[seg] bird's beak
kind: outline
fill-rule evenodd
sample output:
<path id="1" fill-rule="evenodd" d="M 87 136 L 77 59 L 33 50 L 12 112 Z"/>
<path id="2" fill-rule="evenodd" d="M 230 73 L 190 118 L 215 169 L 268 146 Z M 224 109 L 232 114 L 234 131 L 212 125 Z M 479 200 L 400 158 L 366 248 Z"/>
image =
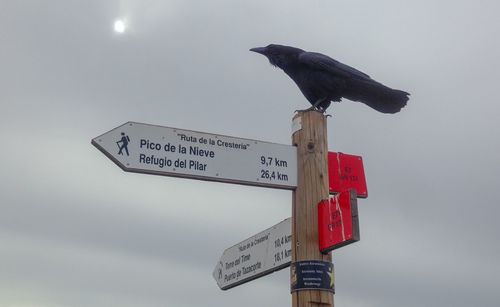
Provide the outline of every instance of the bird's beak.
<path id="1" fill-rule="evenodd" d="M 266 53 L 266 48 L 264 47 L 255 47 L 257 48 L 253 48 L 249 50 L 260 54 L 261 54 L 265 55 Z"/>

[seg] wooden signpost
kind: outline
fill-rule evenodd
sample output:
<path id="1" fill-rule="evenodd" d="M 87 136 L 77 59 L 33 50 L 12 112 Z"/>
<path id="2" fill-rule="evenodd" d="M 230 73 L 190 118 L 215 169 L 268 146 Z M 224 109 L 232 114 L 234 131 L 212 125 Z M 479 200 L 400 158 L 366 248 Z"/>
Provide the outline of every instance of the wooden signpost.
<path id="1" fill-rule="evenodd" d="M 302 307 L 319 306 L 324 307 L 333 306 L 333 270 L 330 272 L 332 260 L 331 254 L 320 253 L 318 231 L 318 216 L 317 205 L 320 201 L 329 197 L 328 174 L 328 160 L 327 131 L 326 116 L 315 111 L 298 112 L 294 118 L 295 131 L 292 136 L 292 142 L 297 148 L 297 161 L 298 165 L 297 174 L 297 188 L 293 193 L 292 216 L 292 266 L 291 273 L 292 307 Z M 300 273 L 306 271 L 319 272 L 313 276 Z M 293 285 L 305 286 L 298 288 Z M 308 277 L 310 280 L 300 280 Z M 304 271 L 303 267 L 309 269 Z"/>
<path id="2" fill-rule="evenodd" d="M 226 136 L 132 122 L 128 122 L 93 139 L 91 143 L 125 171 L 153 174 L 293 190 L 292 217 L 229 248 L 223 253 L 213 273 L 214 278 L 221 289 L 225 290 L 284 268 L 290 266 L 290 287 L 293 307 L 334 307 L 335 279 L 330 250 L 359 240 L 359 230 L 357 222 L 357 197 L 368 197 L 361 157 L 336 153 L 328 153 L 326 115 L 316 111 L 298 111 L 293 119 L 292 146 Z M 333 201 L 329 199 L 329 193 L 338 194 Z M 320 213 L 321 223 L 317 222 Z"/>

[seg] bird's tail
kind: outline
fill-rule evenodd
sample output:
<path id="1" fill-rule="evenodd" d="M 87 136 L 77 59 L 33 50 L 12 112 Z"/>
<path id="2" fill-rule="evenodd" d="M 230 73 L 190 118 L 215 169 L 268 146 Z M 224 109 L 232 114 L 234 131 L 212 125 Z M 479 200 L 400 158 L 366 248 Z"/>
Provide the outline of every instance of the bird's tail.
<path id="1" fill-rule="evenodd" d="M 384 113 L 397 113 L 406 105 L 410 94 L 400 90 L 392 89 L 371 79 L 365 80 L 356 79 L 358 80 L 351 80 L 350 84 L 347 84 L 347 88 L 344 97 L 351 100 L 361 102 L 378 111 Z"/>

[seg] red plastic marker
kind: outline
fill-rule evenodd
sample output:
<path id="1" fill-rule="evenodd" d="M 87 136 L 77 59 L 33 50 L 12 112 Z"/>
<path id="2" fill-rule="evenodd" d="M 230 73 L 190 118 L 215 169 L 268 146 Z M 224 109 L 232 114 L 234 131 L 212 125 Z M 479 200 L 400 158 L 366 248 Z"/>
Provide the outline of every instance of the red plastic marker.
<path id="1" fill-rule="evenodd" d="M 363 165 L 362 157 L 342 153 L 330 152 L 328 154 L 328 161 L 329 183 L 330 194 L 338 193 L 352 189 L 356 190 L 357 196 L 361 198 L 367 198 L 368 195 L 366 181 Z"/>
<path id="2" fill-rule="evenodd" d="M 359 227 L 359 223 L 357 205 L 357 196 L 355 190 L 350 190 L 339 193 L 328 200 L 321 201 L 318 205 L 318 222 L 319 240 L 320 252 L 327 253 L 330 251 L 360 240 Z"/>

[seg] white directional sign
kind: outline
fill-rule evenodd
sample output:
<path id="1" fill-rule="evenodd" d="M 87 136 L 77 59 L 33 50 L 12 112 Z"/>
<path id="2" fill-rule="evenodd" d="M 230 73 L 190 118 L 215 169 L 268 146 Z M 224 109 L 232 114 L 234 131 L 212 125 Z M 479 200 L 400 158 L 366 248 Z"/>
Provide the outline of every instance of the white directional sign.
<path id="1" fill-rule="evenodd" d="M 125 171 L 190 178 L 289 189 L 294 189 L 297 184 L 297 152 L 296 147 L 292 146 L 193 131 L 132 122 L 128 122 L 92 140 L 94 145 Z"/>
<path id="2" fill-rule="evenodd" d="M 291 262 L 291 219 L 289 218 L 280 223 L 253 236 L 225 250 L 214 270 L 213 276 L 219 286 L 223 291 L 228 289 L 289 266 Z"/>

